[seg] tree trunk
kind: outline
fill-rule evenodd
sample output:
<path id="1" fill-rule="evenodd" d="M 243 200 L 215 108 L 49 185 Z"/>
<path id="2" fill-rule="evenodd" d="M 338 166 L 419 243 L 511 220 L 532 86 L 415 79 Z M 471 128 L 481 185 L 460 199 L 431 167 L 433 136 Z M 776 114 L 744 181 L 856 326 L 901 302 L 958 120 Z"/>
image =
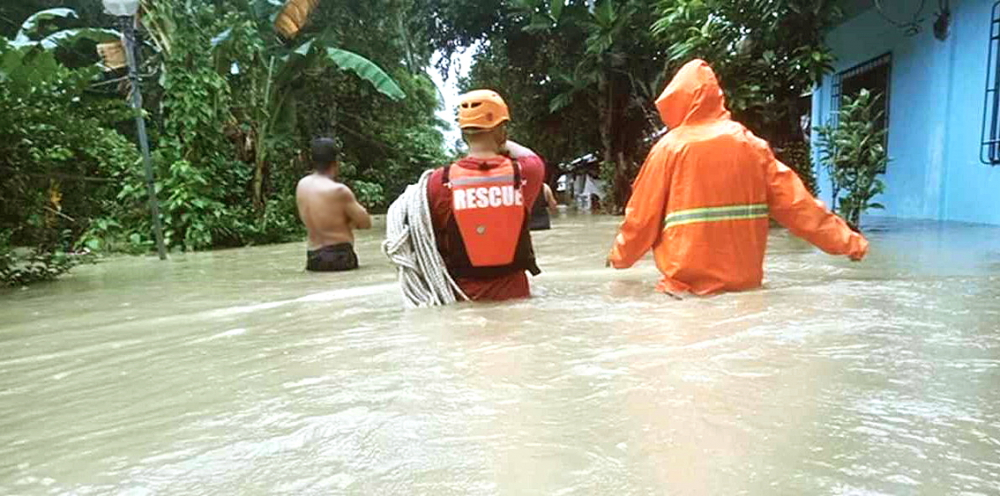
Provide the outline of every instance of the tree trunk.
<path id="1" fill-rule="evenodd" d="M 263 212 L 264 205 L 263 198 L 264 168 L 265 165 L 261 159 L 255 161 L 255 169 L 252 184 L 253 205 L 255 210 L 259 213 Z"/>
<path id="2" fill-rule="evenodd" d="M 619 151 L 617 155 L 616 172 L 614 182 L 614 191 L 615 213 L 619 214 L 623 213 L 631 193 L 630 163 L 626 159 L 623 151 Z"/>
<path id="3" fill-rule="evenodd" d="M 608 213 L 622 214 L 630 194 L 631 185 L 630 168 L 630 162 L 625 155 L 626 131 L 623 127 L 630 94 L 626 92 L 620 95 L 615 92 L 618 85 L 614 85 L 613 74 L 608 74 L 608 81 L 605 91 L 605 113 L 602 120 L 604 131 L 602 135 L 604 150 L 604 166 L 613 168 L 613 173 L 604 175 L 608 182 L 606 186 L 606 204 Z"/>
<path id="4" fill-rule="evenodd" d="M 603 152 L 602 166 L 613 161 L 614 156 L 613 151 L 613 140 L 612 136 L 613 130 L 613 86 L 607 76 L 600 81 L 600 92 L 602 93 L 603 99 L 600 110 L 601 114 L 601 126 L 600 130 Z"/>
<path id="5" fill-rule="evenodd" d="M 258 132 L 254 134 L 256 139 L 254 154 L 254 173 L 252 181 L 252 193 L 253 207 L 258 214 L 263 214 L 265 205 L 264 200 L 264 187 L 266 172 L 266 168 L 267 154 L 263 142 L 265 133 Z"/>
<path id="6" fill-rule="evenodd" d="M 600 121 L 599 127 L 602 151 L 601 151 L 602 159 L 599 166 L 599 172 L 601 176 L 605 176 L 605 169 L 613 159 L 613 106 L 610 98 L 613 88 L 609 79 L 606 74 L 599 82 L 598 88 L 601 96 L 598 110 Z M 608 194 L 605 194 L 604 203 L 606 203 Z"/>
<path id="7" fill-rule="evenodd" d="M 256 141 L 254 162 L 255 166 L 252 188 L 253 204 L 255 211 L 259 214 L 263 214 L 264 208 L 263 194 L 266 170 L 267 150 L 265 142 L 270 132 L 271 126 L 272 112 L 278 112 L 281 104 L 277 104 L 273 92 L 275 57 L 271 56 L 268 65 L 267 78 L 263 95 L 263 99 L 266 104 L 263 113 L 258 115 L 255 137 Z"/>

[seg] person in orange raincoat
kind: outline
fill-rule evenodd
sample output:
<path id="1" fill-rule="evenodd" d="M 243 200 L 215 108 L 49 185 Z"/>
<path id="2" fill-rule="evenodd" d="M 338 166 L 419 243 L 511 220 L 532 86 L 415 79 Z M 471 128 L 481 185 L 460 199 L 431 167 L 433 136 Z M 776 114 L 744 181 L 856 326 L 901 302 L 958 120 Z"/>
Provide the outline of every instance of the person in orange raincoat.
<path id="1" fill-rule="evenodd" d="M 630 268 L 652 247 L 657 267 L 665 275 L 656 290 L 676 295 L 688 292 L 698 295 L 753 289 L 762 285 L 764 257 L 771 218 L 829 254 L 846 255 L 859 262 L 868 252 L 868 241 L 818 201 L 807 190 L 794 172 L 775 158 L 769 145 L 730 117 L 717 77 L 706 62 L 697 59 L 683 66 L 655 103 L 669 131 L 651 150 L 633 186 L 633 194 L 627 206 L 624 219 L 607 262 L 616 269 Z"/>

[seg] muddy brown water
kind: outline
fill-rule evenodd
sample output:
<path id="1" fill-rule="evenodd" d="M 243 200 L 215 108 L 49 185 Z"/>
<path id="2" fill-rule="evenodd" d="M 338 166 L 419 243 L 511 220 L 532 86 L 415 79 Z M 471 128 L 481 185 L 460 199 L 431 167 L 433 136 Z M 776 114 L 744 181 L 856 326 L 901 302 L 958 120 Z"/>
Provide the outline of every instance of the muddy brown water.
<path id="1" fill-rule="evenodd" d="M 536 298 L 507 304 L 466 304 L 440 309 L 403 311 L 392 268 L 379 252 L 380 229 L 359 236 L 362 270 L 348 274 L 305 274 L 302 243 L 172 256 L 165 264 L 151 258 L 121 258 L 79 268 L 60 282 L 0 293 L 0 494 L 242 495 L 300 494 L 555 495 L 801 495 L 1000 494 L 1000 229 L 980 226 L 881 221 L 871 228 L 872 256 L 862 265 L 827 256 L 777 229 L 770 244 L 767 285 L 758 291 L 676 302 L 652 292 L 658 274 L 648 258 L 630 272 L 603 269 L 603 260 L 619 219 L 587 216 L 556 219 L 554 230 L 535 235 L 543 274 L 533 282 Z"/>

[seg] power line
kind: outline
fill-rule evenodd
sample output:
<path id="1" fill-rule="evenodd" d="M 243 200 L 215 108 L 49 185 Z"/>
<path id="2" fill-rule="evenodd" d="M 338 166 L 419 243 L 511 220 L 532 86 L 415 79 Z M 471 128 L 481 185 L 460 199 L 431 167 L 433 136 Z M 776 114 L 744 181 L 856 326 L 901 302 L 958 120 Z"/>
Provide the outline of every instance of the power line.
<path id="1" fill-rule="evenodd" d="M 875 6 L 881 17 L 882 17 L 891 24 L 899 28 L 904 29 L 907 36 L 913 36 L 919 33 L 922 29 L 920 23 L 924 20 L 919 17 L 926 5 L 926 0 L 921 0 L 918 8 L 913 15 L 913 19 L 908 22 L 902 22 L 892 19 L 885 11 L 882 0 L 874 0 Z"/>

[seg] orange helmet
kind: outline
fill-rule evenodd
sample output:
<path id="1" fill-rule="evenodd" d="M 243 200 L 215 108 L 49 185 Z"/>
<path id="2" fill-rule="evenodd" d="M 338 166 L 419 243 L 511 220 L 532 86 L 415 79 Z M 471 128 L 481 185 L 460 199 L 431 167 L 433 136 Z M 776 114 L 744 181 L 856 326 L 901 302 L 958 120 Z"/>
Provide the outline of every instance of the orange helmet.
<path id="1" fill-rule="evenodd" d="M 508 107 L 499 94 L 491 90 L 475 90 L 461 96 L 458 111 L 458 121 L 460 129 L 475 128 L 490 129 L 510 120 Z"/>

